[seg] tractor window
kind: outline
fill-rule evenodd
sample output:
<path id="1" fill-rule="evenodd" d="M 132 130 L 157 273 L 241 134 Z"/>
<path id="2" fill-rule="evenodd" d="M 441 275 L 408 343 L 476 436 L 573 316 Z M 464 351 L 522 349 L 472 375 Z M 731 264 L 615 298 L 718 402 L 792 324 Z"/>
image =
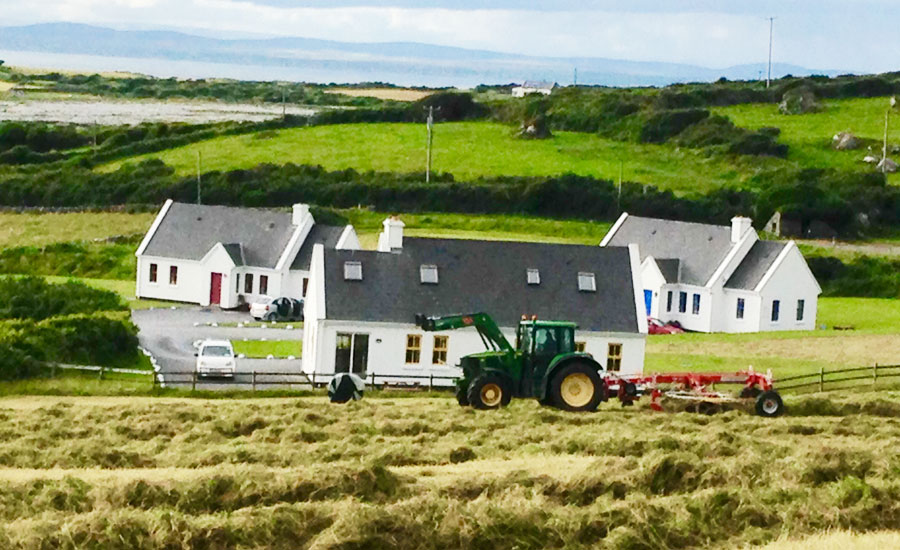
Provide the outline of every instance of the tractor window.
<path id="1" fill-rule="evenodd" d="M 575 346 L 572 331 L 566 328 L 558 328 L 559 344 L 559 352 L 564 353 L 568 353 L 574 351 Z"/>
<path id="2" fill-rule="evenodd" d="M 556 355 L 559 348 L 554 328 L 537 328 L 535 331 L 535 353 L 543 355 Z"/>
<path id="3" fill-rule="evenodd" d="M 519 350 L 527 353 L 531 351 L 531 344 L 532 340 L 530 327 L 525 326 L 520 328 Z"/>

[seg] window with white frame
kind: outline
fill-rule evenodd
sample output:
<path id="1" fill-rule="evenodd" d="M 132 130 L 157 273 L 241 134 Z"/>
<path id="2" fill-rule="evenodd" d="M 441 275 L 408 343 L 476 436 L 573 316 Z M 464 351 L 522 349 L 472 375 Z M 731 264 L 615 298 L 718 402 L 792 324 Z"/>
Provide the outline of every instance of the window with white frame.
<path id="1" fill-rule="evenodd" d="M 530 268 L 526 270 L 527 284 L 530 285 L 540 285 L 540 273 L 538 269 L 534 268 Z"/>
<path id="2" fill-rule="evenodd" d="M 245 294 L 253 294 L 253 274 L 248 273 L 244 277 L 244 290 Z"/>
<path id="3" fill-rule="evenodd" d="M 672 311 L 673 299 L 673 291 L 669 290 L 667 293 L 667 305 L 666 309 L 667 313 Z"/>
<path id="4" fill-rule="evenodd" d="M 445 365 L 447 362 L 447 354 L 448 350 L 449 336 L 443 335 L 435 335 L 434 338 L 433 345 L 432 364 Z"/>
<path id="5" fill-rule="evenodd" d="M 158 267 L 156 263 L 151 263 L 149 267 L 149 283 L 156 283 L 158 275 Z"/>
<path id="6" fill-rule="evenodd" d="M 423 284 L 438 284 L 439 280 L 438 275 L 438 266 L 431 264 L 424 264 L 420 266 L 420 282 Z"/>
<path id="7" fill-rule="evenodd" d="M 744 319 L 745 302 L 745 298 L 737 298 L 736 311 L 736 319 Z"/>
<path id="8" fill-rule="evenodd" d="M 177 285 L 178 277 L 178 267 L 176 266 L 170 266 L 169 279 L 169 284 L 172 285 Z"/>
<path id="9" fill-rule="evenodd" d="M 357 261 L 344 261 L 344 279 L 350 281 L 357 281 L 362 280 L 363 276 L 362 270 L 362 266 L 361 262 Z"/>
<path id="10" fill-rule="evenodd" d="M 685 313 L 687 305 L 687 293 L 683 291 L 679 291 L 679 305 L 678 309 L 679 313 Z"/>
<path id="11" fill-rule="evenodd" d="M 261 275 L 259 281 L 259 293 L 264 295 L 268 294 L 268 276 L 264 275 Z"/>
<path id="12" fill-rule="evenodd" d="M 578 287 L 579 291 L 590 292 L 596 292 L 596 287 L 595 274 L 592 272 L 578 272 Z"/>
<path id="13" fill-rule="evenodd" d="M 698 315 L 700 311 L 701 295 L 695 292 L 692 299 L 692 315 Z"/>

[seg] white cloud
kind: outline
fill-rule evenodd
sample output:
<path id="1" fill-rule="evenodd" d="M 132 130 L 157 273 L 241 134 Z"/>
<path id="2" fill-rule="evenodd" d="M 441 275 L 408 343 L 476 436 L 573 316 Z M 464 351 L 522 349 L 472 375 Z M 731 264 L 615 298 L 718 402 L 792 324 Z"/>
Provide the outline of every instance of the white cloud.
<path id="1" fill-rule="evenodd" d="M 360 42 L 412 41 L 544 56 L 577 57 L 607 57 L 634 60 L 679 62 L 718 67 L 765 60 L 769 26 L 761 14 L 705 12 L 672 13 L 656 10 L 638 14 L 625 11 L 531 11 L 524 9 L 471 9 L 376 7 L 290 7 L 258 4 L 250 0 L 0 0 L 0 10 L 8 24 L 61 20 L 116 26 L 150 26 L 213 29 L 222 32 L 255 33 Z M 875 53 L 883 46 L 870 38 L 879 34 L 843 13 L 816 15 L 817 21 L 793 12 L 776 21 L 776 58 L 780 61 L 824 68 L 843 67 L 865 67 L 866 63 L 894 63 Z M 857 51 L 849 51 L 835 39 L 856 32 L 852 39 Z M 829 23 L 835 25 L 829 40 L 825 40 Z M 900 48 L 897 37 L 887 47 Z M 866 15 L 877 23 L 878 16 Z"/>

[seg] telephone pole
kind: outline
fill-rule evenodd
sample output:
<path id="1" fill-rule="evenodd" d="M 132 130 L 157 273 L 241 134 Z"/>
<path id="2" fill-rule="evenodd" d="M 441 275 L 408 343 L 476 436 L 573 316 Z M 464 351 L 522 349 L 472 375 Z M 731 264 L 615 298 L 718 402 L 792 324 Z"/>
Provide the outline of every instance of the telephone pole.
<path id="1" fill-rule="evenodd" d="M 577 67 L 574 68 L 573 86 L 577 86 L 577 75 L 578 77 L 577 71 Z"/>
<path id="2" fill-rule="evenodd" d="M 285 90 L 282 86 L 282 104 L 283 110 L 282 117 L 283 121 L 286 117 L 286 95 Z"/>
<path id="3" fill-rule="evenodd" d="M 774 21 L 775 17 L 769 17 L 768 19 L 770 23 L 769 49 L 768 62 L 768 66 L 766 84 L 767 90 L 770 86 L 770 83 L 772 75 L 772 62 L 773 40 L 773 31 Z"/>
<path id="4" fill-rule="evenodd" d="M 426 122 L 427 128 L 427 156 L 426 179 L 426 183 L 430 183 L 430 175 L 432 163 L 432 154 L 433 134 L 434 116 L 433 118 L 434 108 L 435 107 L 431 106 L 428 109 L 428 114 Z"/>
<path id="5" fill-rule="evenodd" d="M 881 164 L 882 169 L 882 173 L 887 173 L 887 159 L 888 161 L 887 153 L 888 149 L 887 146 L 889 126 L 889 118 L 891 111 L 896 106 L 896 97 L 892 97 L 890 101 L 890 105 L 886 112 L 885 117 L 883 148 L 883 152 Z"/>

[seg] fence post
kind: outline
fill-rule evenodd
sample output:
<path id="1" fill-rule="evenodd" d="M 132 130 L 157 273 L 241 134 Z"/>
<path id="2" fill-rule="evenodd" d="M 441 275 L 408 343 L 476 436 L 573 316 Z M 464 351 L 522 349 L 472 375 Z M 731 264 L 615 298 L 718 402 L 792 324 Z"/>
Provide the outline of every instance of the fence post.
<path id="1" fill-rule="evenodd" d="M 255 394 L 257 382 L 257 373 L 254 369 L 254 371 L 252 371 L 252 390 Z"/>
<path id="2" fill-rule="evenodd" d="M 55 378 L 57 374 L 57 363 L 52 363 L 51 370 L 51 378 Z"/>
<path id="3" fill-rule="evenodd" d="M 316 373 L 315 368 L 312 373 L 311 383 L 313 391 L 316 387 Z"/>
<path id="4" fill-rule="evenodd" d="M 197 377 L 197 373 L 195 369 L 191 374 L 192 374 L 192 392 L 196 390 Z"/>
<path id="5" fill-rule="evenodd" d="M 878 365 L 876 361 L 873 366 L 873 385 L 877 383 L 877 371 Z"/>
<path id="6" fill-rule="evenodd" d="M 158 374 L 155 370 L 152 375 L 152 383 L 151 394 L 155 395 L 157 392 Z"/>
<path id="7" fill-rule="evenodd" d="M 371 385 L 374 391 L 375 387 L 376 389 L 375 382 L 375 375 L 374 370 L 371 374 Z"/>
<path id="8" fill-rule="evenodd" d="M 819 380 L 819 391 L 822 392 L 824 391 L 824 367 L 820 367 Z"/>
<path id="9" fill-rule="evenodd" d="M 433 391 L 433 376 L 434 378 L 433 372 L 431 373 L 429 373 L 429 392 Z"/>
<path id="10" fill-rule="evenodd" d="M 105 367 L 103 366 L 101 366 L 99 372 L 98 378 L 99 380 L 103 380 L 104 378 L 104 371 Z"/>

